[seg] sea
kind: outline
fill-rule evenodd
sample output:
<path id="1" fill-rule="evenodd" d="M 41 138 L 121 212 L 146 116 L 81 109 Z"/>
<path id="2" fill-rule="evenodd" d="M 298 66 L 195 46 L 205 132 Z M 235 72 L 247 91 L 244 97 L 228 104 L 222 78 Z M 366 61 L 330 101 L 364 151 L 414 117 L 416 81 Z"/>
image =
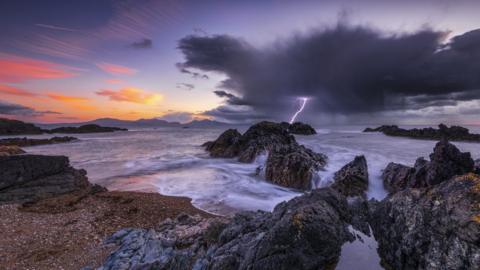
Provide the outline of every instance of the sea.
<path id="1" fill-rule="evenodd" d="M 90 181 L 106 187 L 110 190 L 156 192 L 166 195 L 189 197 L 197 208 L 216 214 L 227 215 L 243 210 L 258 210 L 271 211 L 277 204 L 303 194 L 299 191 L 267 183 L 255 170 L 266 162 L 267 155 L 261 155 L 251 164 L 240 163 L 234 159 L 211 158 L 201 145 L 205 142 L 216 139 L 226 128 L 198 128 L 162 127 L 153 129 L 141 129 L 108 133 L 86 134 L 74 134 L 79 140 L 71 143 L 26 147 L 27 153 L 49 155 L 64 155 L 69 157 L 72 165 L 86 170 Z M 328 163 L 324 171 L 319 171 L 312 183 L 317 188 L 328 186 L 332 183 L 333 174 L 357 155 L 365 155 L 368 164 L 369 180 L 368 197 L 380 200 L 387 195 L 382 183 L 381 176 L 382 171 L 390 161 L 412 166 L 418 157 L 428 158 L 434 147 L 435 141 L 386 136 L 381 133 L 363 133 L 364 126 L 331 126 L 315 127 L 318 134 L 309 136 L 296 135 L 297 141 L 317 152 L 327 154 Z M 336 269 L 381 269 L 376 251 L 376 243 L 373 238 L 363 235 L 363 240 L 345 244 L 342 249 L 342 255 Z M 469 151 L 475 160 L 480 158 L 480 143 L 454 142 L 461 151 Z M 471 132 L 480 133 L 480 126 L 469 126 Z M 45 138 L 53 135 L 36 135 L 29 138 Z M 237 126 L 239 132 L 243 132 L 249 127 Z M 408 129 L 413 126 L 401 126 Z"/>

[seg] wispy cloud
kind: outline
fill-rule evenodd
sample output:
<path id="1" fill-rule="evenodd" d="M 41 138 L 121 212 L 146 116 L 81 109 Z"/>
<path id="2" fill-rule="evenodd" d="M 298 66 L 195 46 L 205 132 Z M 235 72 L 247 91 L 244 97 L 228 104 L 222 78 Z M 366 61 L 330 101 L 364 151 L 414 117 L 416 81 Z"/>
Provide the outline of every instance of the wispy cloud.
<path id="1" fill-rule="evenodd" d="M 186 83 L 177 83 L 176 86 L 176 88 L 180 89 L 184 89 L 188 91 L 190 91 L 194 89 L 196 87 L 192 84 Z"/>
<path id="2" fill-rule="evenodd" d="M 119 65 L 102 62 L 103 63 L 98 63 L 96 64 L 97 66 L 98 67 L 104 71 L 113 75 L 132 75 L 136 73 L 138 71 L 137 70 L 127 67 Z"/>
<path id="3" fill-rule="evenodd" d="M 114 101 L 122 101 L 150 105 L 155 105 L 163 99 L 163 96 L 159 94 L 149 92 L 139 88 L 130 87 L 117 90 L 112 90 L 106 89 L 96 92 L 96 94 L 101 96 L 105 96 Z"/>
<path id="4" fill-rule="evenodd" d="M 46 24 L 36 23 L 35 26 L 52 30 L 64 31 L 69 32 L 79 32 L 79 30 L 70 28 L 48 24 Z"/>
<path id="5" fill-rule="evenodd" d="M 89 99 L 87 98 L 81 97 L 69 96 L 61 94 L 55 93 L 48 93 L 47 96 L 52 99 L 59 101 L 66 102 L 80 102 L 89 101 Z"/>
<path id="6" fill-rule="evenodd" d="M 30 97 L 34 97 L 38 96 L 38 94 L 22 89 L 14 87 L 8 85 L 0 84 L 0 94 L 4 94 L 17 96 Z"/>
<path id="7" fill-rule="evenodd" d="M 23 82 L 34 79 L 54 79 L 71 77 L 76 76 L 69 67 L 52 62 L 17 56 L 6 54 L 0 54 L 0 82 L 15 83 Z"/>

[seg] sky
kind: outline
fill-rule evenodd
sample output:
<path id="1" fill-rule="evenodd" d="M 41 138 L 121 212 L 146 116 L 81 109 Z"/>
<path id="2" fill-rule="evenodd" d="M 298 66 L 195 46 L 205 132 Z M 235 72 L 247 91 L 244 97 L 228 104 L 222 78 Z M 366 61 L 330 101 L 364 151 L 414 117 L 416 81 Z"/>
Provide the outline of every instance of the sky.
<path id="1" fill-rule="evenodd" d="M 417 0 L 396 1 L 352 0 L 328 1 L 178 1 L 130 0 L 35 1 L 17 0 L 0 2 L 0 116 L 35 122 L 78 122 L 107 117 L 132 120 L 143 118 L 155 118 L 184 122 L 194 119 L 212 119 L 221 121 L 246 123 L 266 119 L 286 121 L 298 110 L 303 97 L 309 98 L 298 120 L 316 123 L 389 123 L 426 124 L 442 122 L 454 124 L 480 124 L 480 32 L 479 1 Z"/>

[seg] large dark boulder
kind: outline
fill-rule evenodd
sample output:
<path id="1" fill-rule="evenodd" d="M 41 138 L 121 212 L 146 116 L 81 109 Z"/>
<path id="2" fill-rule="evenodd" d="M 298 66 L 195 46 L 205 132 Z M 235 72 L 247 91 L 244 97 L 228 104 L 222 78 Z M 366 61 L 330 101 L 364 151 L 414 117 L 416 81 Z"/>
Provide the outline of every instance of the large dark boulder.
<path id="1" fill-rule="evenodd" d="M 474 134 L 470 133 L 468 129 L 463 127 L 458 126 L 454 126 L 448 127 L 443 124 L 439 124 L 438 129 L 430 128 L 432 127 L 417 129 L 419 128 L 410 129 L 406 129 L 400 128 L 395 125 L 386 125 L 380 126 L 376 128 L 366 128 L 363 132 L 381 132 L 389 136 L 409 137 L 410 138 L 421 139 L 440 140 L 444 139 L 452 141 L 471 141 L 480 142 L 480 134 Z"/>
<path id="2" fill-rule="evenodd" d="M 99 133 L 108 132 L 121 131 L 125 131 L 129 130 L 124 128 L 110 127 L 105 127 L 94 124 L 86 124 L 88 125 L 83 125 L 79 127 L 61 127 L 50 130 L 49 133 L 65 133 L 69 134 L 84 133 Z"/>
<path id="3" fill-rule="evenodd" d="M 70 166 L 68 158 L 64 156 L 21 155 L 16 156 L 6 156 L 0 157 L 0 203 L 17 203 L 37 200 L 87 188 L 91 185 L 88 181 L 84 170 L 76 170 Z"/>
<path id="4" fill-rule="evenodd" d="M 289 133 L 287 128 L 282 124 L 264 121 L 256 124 L 252 126 L 242 135 L 233 129 L 230 129 L 221 134 L 215 141 L 205 143 L 204 145 L 212 157 L 237 157 L 240 162 L 250 163 L 260 154 L 269 151 L 275 147 L 283 145 L 296 144 L 295 138 Z"/>
<path id="5" fill-rule="evenodd" d="M 415 169 L 401 164 L 391 162 L 387 166 L 383 171 L 382 174 L 383 183 L 385 188 L 388 192 L 393 193 L 403 189 L 407 187 L 410 177 L 415 173 Z"/>
<path id="6" fill-rule="evenodd" d="M 467 174 L 462 176 L 456 176 L 437 185 L 429 188 L 417 189 L 412 188 L 401 191 L 389 196 L 381 202 L 374 204 L 370 223 L 375 237 L 379 245 L 378 250 L 386 269 L 480 269 L 480 176 L 473 174 Z"/>
<path id="7" fill-rule="evenodd" d="M 32 124 L 23 122 L 21 121 L 2 118 L 0 118 L 0 135 L 12 135 L 33 134 L 41 134 L 45 131 L 40 128 Z"/>
<path id="8" fill-rule="evenodd" d="M 236 129 L 229 129 L 224 132 L 214 141 L 205 143 L 204 145 L 212 157 L 232 158 L 237 156 L 240 151 L 240 147 L 239 143 L 241 135 Z"/>
<path id="9" fill-rule="evenodd" d="M 78 139 L 74 137 L 65 136 L 63 137 L 56 137 L 45 139 L 34 139 L 23 137 L 25 138 L 12 138 L 0 139 L 0 145 L 11 146 L 18 146 L 22 147 L 49 144 L 64 143 L 73 141 L 78 140 Z"/>
<path id="10" fill-rule="evenodd" d="M 317 171 L 321 169 L 326 165 L 327 159 L 325 155 L 316 153 L 309 149 L 303 146 L 291 145 L 282 146 L 276 147 L 270 151 L 266 162 L 265 175 L 266 180 L 279 185 L 304 190 L 309 190 L 312 186 L 312 180 L 316 174 Z"/>
<path id="11" fill-rule="evenodd" d="M 333 269 L 339 257 L 342 244 L 353 239 L 347 228 L 351 217 L 346 198 L 329 188 L 316 190 L 278 205 L 273 212 L 241 212 L 228 221 L 207 221 L 198 218 L 184 217 L 164 223 L 155 231 L 136 229 L 121 230 L 108 239 L 107 243 L 115 243 L 119 245 L 118 249 L 112 253 L 100 270 L 117 269 L 201 269 L 222 270 L 245 269 L 255 270 L 298 269 Z"/>
<path id="12" fill-rule="evenodd" d="M 334 174 L 334 182 L 331 187 L 336 190 L 342 194 L 346 196 L 365 196 L 365 193 L 368 188 L 368 169 L 367 162 L 364 156 L 356 156 L 353 161 L 347 164 Z"/>
<path id="13" fill-rule="evenodd" d="M 474 171 L 474 162 L 469 152 L 463 153 L 457 147 L 445 140 L 441 140 L 434 148 L 433 152 L 430 156 L 430 162 L 422 158 L 418 158 L 413 168 L 398 164 L 390 163 L 384 170 L 382 176 L 385 188 L 390 192 L 396 192 L 408 188 L 420 188 L 433 186 L 447 180 L 456 175 L 460 175 Z"/>
<path id="14" fill-rule="evenodd" d="M 314 128 L 307 124 L 300 122 L 296 122 L 294 123 L 289 125 L 288 130 L 289 132 L 293 134 L 306 135 L 312 135 L 316 134 L 316 132 Z"/>

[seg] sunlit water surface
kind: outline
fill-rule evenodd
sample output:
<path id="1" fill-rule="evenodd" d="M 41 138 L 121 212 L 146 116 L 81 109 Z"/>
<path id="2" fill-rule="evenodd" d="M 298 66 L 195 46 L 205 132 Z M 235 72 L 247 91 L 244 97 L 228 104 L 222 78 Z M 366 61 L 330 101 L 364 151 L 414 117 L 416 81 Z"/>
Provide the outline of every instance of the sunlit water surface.
<path id="1" fill-rule="evenodd" d="M 74 135 L 81 140 L 71 143 L 30 147 L 24 148 L 30 153 L 53 155 L 67 155 L 74 167 L 86 169 L 91 182 L 100 184 L 111 190 L 158 192 L 165 195 L 186 196 L 192 198 L 192 203 L 200 209 L 219 214 L 230 214 L 240 210 L 271 210 L 279 203 L 302 194 L 301 192 L 267 183 L 259 176 L 255 175 L 256 168 L 265 162 L 266 156 L 261 156 L 252 164 L 244 164 L 231 159 L 211 159 L 201 146 L 204 142 L 215 139 L 224 130 L 216 128 L 201 129 L 165 128 L 96 134 L 84 134 Z M 325 153 L 329 159 L 326 171 L 320 171 L 314 183 L 314 187 L 324 187 L 330 184 L 334 173 L 357 155 L 366 155 L 370 179 L 367 197 L 381 199 L 387 196 L 380 178 L 382 169 L 391 161 L 412 166 L 418 156 L 423 156 L 427 158 L 435 145 L 435 141 L 390 137 L 377 133 L 362 133 L 364 126 L 337 126 L 317 128 L 318 135 L 308 136 L 296 136 L 298 141 L 317 152 Z M 365 242 L 357 241 L 343 246 L 338 269 L 351 269 L 352 264 L 362 269 L 381 269 L 375 250 L 376 241 L 367 237 Z M 474 158 L 480 158 L 480 143 L 454 143 L 463 151 L 470 151 Z M 474 132 L 480 132 L 479 127 L 469 127 Z M 247 127 L 239 127 L 240 132 L 244 131 Z M 28 137 L 49 137 L 44 135 Z"/>

